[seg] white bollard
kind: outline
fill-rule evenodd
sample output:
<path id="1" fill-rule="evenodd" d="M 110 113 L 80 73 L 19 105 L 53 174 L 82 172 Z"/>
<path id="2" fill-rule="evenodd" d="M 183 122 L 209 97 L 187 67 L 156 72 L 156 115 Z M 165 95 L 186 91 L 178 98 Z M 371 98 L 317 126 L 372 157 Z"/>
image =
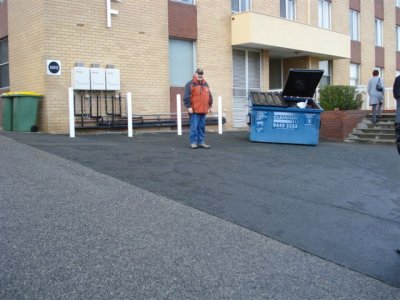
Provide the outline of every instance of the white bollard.
<path id="1" fill-rule="evenodd" d="M 75 122 L 74 99 L 74 91 L 72 87 L 69 87 L 68 91 L 69 107 L 69 126 L 70 138 L 75 138 Z"/>
<path id="2" fill-rule="evenodd" d="M 220 96 L 218 96 L 218 133 L 220 134 L 224 133 L 222 131 L 222 97 Z"/>
<path id="3" fill-rule="evenodd" d="M 179 94 L 176 95 L 177 107 L 177 129 L 178 135 L 182 135 L 182 124 L 181 107 L 181 95 Z"/>
<path id="4" fill-rule="evenodd" d="M 128 131 L 128 137 L 132 137 L 133 136 L 132 123 L 132 96 L 131 92 L 127 92 L 127 113 Z"/>

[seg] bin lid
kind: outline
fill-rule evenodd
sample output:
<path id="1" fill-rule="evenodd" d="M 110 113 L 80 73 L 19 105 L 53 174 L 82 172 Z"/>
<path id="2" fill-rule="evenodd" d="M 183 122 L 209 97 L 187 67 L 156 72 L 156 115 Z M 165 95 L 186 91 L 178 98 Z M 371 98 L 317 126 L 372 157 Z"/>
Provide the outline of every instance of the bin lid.
<path id="1" fill-rule="evenodd" d="M 9 92 L 1 94 L 2 97 L 16 97 L 20 96 L 33 97 L 43 97 L 43 95 L 35 92 L 26 91 L 28 92 Z"/>
<path id="2" fill-rule="evenodd" d="M 282 92 L 282 96 L 287 97 L 295 97 L 312 98 L 314 95 L 316 89 L 324 72 L 323 70 L 315 69 L 290 69 L 286 83 Z"/>

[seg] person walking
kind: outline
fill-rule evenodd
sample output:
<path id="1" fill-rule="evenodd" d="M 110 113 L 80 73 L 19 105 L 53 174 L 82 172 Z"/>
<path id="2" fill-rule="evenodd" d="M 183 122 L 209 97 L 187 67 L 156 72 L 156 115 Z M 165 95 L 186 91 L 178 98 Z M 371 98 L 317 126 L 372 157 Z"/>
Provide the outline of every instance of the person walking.
<path id="1" fill-rule="evenodd" d="M 208 84 L 203 76 L 204 72 L 202 68 L 197 68 L 192 79 L 185 86 L 184 104 L 188 111 L 190 119 L 190 148 L 195 149 L 199 148 L 210 149 L 209 145 L 205 144 L 205 118 L 207 113 L 211 113 L 213 100 Z"/>
<path id="2" fill-rule="evenodd" d="M 393 86 L 393 95 L 396 101 L 396 113 L 395 124 L 395 128 L 400 122 L 400 75 L 396 77 Z"/>
<path id="3" fill-rule="evenodd" d="M 368 85 L 369 105 L 372 106 L 372 123 L 373 121 L 374 125 L 381 116 L 381 112 L 383 103 L 384 95 L 384 84 L 383 79 L 379 76 L 379 72 L 378 70 L 374 70 L 372 74 L 374 76 L 369 80 Z"/>

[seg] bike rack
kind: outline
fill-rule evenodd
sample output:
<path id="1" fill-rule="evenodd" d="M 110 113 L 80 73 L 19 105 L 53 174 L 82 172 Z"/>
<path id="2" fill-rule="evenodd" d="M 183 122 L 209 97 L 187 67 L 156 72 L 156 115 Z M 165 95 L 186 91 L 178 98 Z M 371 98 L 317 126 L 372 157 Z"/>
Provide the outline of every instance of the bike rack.
<path id="1" fill-rule="evenodd" d="M 128 124 L 127 115 L 125 110 L 126 104 L 126 98 L 114 92 L 106 91 L 77 91 L 74 93 L 75 121 L 75 129 L 128 129 Z M 132 116 L 132 128 L 148 128 L 177 127 L 177 113 L 158 113 L 156 114 L 136 114 Z M 218 125 L 218 116 L 206 116 L 206 122 L 210 125 Z M 190 126 L 189 116 L 185 113 L 182 116 L 182 126 Z M 226 124 L 226 118 L 223 116 L 223 124 Z"/>

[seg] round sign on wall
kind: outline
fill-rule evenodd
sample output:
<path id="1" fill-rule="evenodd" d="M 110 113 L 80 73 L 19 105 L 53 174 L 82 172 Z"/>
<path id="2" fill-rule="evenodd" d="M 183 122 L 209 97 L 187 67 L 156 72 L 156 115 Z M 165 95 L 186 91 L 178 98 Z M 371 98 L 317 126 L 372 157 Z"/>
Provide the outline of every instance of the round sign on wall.
<path id="1" fill-rule="evenodd" d="M 47 60 L 47 75 L 61 75 L 61 61 L 57 60 Z"/>

